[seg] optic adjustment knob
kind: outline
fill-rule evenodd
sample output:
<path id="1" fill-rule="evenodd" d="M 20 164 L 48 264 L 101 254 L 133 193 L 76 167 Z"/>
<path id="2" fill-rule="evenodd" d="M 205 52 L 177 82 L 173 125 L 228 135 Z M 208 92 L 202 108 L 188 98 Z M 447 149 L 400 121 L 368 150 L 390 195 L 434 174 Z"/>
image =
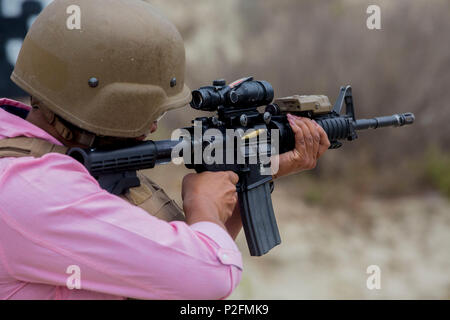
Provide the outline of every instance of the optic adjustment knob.
<path id="1" fill-rule="evenodd" d="M 226 84 L 226 80 L 224 79 L 218 79 L 213 81 L 213 86 L 225 86 Z"/>

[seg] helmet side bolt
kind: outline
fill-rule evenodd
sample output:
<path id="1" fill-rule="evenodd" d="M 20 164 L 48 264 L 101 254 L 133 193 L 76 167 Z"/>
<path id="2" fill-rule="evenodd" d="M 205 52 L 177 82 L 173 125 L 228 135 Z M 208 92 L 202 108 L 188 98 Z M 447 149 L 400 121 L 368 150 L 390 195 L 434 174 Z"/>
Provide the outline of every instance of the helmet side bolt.
<path id="1" fill-rule="evenodd" d="M 177 81 L 175 77 L 171 79 L 170 83 L 170 87 L 175 87 L 177 83 Z"/>
<path id="2" fill-rule="evenodd" d="M 91 88 L 94 88 L 98 86 L 99 82 L 99 80 L 97 78 L 93 77 L 89 79 L 88 83 Z"/>

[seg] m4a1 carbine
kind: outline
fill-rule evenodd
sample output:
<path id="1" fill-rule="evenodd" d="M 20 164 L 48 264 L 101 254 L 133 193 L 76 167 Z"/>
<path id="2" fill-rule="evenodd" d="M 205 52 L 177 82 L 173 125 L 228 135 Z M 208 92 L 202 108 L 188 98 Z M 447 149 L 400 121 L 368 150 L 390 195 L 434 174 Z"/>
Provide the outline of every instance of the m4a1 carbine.
<path id="1" fill-rule="evenodd" d="M 273 188 L 272 175 L 267 173 L 271 157 L 293 149 L 295 144 L 294 136 L 286 117 L 287 113 L 313 119 L 324 129 L 331 143 L 330 149 L 342 147 L 342 140 L 356 140 L 358 130 L 391 126 L 401 126 L 414 123 L 414 115 L 410 113 L 399 114 L 368 119 L 356 119 L 354 109 L 351 86 L 342 87 L 333 107 L 328 98 L 322 95 L 305 96 L 297 95 L 273 100 L 274 94 L 272 86 L 266 81 L 256 81 L 250 76 L 227 85 L 224 80 L 215 80 L 212 86 L 202 87 L 192 92 L 191 107 L 202 111 L 216 112 L 216 116 L 195 118 L 193 127 L 184 128 L 188 138 L 180 140 L 146 141 L 124 148 L 113 150 L 71 148 L 67 153 L 82 163 L 103 188 L 114 194 L 124 193 L 129 188 L 140 185 L 135 170 L 152 168 L 157 164 L 170 162 L 175 148 L 180 149 L 186 166 L 199 172 L 208 171 L 234 171 L 239 177 L 237 189 L 244 231 L 251 256 L 261 256 L 281 242 L 272 204 L 271 193 Z M 196 135 L 198 128 L 205 132 L 209 129 L 214 129 L 215 135 Z M 217 146 L 223 142 L 225 142 L 224 152 L 218 152 Z M 345 114 L 340 113 L 345 102 Z M 266 105 L 263 113 L 257 109 Z M 196 150 L 200 152 L 200 157 L 195 156 Z M 275 142 L 278 150 L 273 151 Z M 263 160 L 263 153 L 269 161 Z M 210 156 L 204 157 L 206 150 Z M 217 140 L 217 134 L 223 138 Z M 211 161 L 211 155 L 217 156 Z"/>

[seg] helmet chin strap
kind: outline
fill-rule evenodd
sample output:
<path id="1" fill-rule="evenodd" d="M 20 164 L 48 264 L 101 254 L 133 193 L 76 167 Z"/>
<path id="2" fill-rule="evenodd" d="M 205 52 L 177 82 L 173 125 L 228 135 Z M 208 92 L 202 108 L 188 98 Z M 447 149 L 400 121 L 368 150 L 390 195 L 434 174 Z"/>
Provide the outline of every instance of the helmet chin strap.
<path id="1" fill-rule="evenodd" d="M 92 147 L 95 141 L 97 136 L 94 134 L 81 129 L 75 128 L 77 127 L 67 125 L 64 120 L 63 120 L 53 112 L 41 103 L 32 98 L 32 107 L 40 110 L 49 124 L 55 128 L 55 129 L 62 138 L 66 140 L 90 147 Z"/>

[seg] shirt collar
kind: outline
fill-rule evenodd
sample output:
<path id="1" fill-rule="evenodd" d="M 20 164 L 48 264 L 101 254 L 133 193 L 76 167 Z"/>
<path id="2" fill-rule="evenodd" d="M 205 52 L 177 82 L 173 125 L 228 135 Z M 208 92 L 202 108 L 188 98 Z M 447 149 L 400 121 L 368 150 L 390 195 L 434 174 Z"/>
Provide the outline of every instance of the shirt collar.
<path id="1" fill-rule="evenodd" d="M 0 139 L 17 137 L 21 136 L 44 139 L 54 144 L 59 145 L 63 144 L 45 131 L 20 117 L 1 108 L 0 109 Z M 10 99 L 4 98 L 0 98 L 0 106 L 9 106 L 21 109 L 26 111 L 30 111 L 31 107 L 21 102 Z"/>

